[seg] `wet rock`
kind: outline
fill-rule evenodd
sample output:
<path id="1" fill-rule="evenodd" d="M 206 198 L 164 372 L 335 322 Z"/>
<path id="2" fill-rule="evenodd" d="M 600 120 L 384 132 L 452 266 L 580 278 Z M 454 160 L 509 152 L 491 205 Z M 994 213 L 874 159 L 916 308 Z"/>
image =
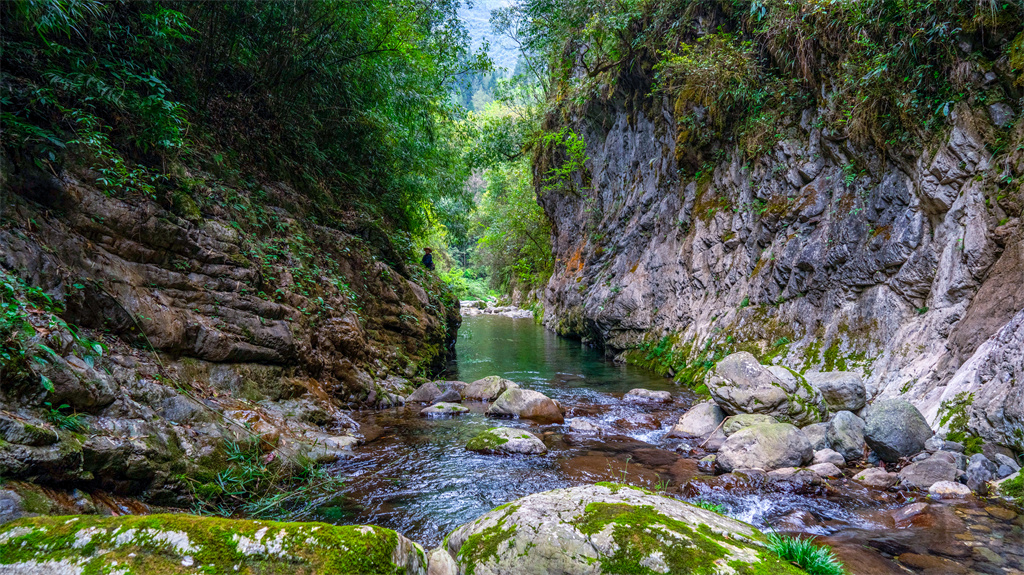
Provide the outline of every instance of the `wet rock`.
<path id="1" fill-rule="evenodd" d="M 726 436 L 730 436 L 735 433 L 744 428 L 756 425 L 767 425 L 779 423 L 774 417 L 760 414 L 738 414 L 726 418 L 722 428 L 722 430 Z"/>
<path id="2" fill-rule="evenodd" d="M 854 412 L 865 407 L 866 393 L 865 385 L 859 373 L 838 371 L 836 372 L 814 372 L 803 374 L 809 384 L 820 392 L 829 410 L 834 412 L 844 410 Z"/>
<path id="3" fill-rule="evenodd" d="M 0 527 L 0 553 L 8 573 L 62 573 L 101 572 L 115 565 L 124 573 L 180 573 L 183 567 L 192 567 L 218 573 L 250 572 L 271 573 L 332 573 L 340 571 L 370 575 L 398 574 L 421 575 L 427 571 L 426 555 L 420 546 L 394 531 L 374 526 L 337 526 L 320 523 L 289 523 L 240 520 L 177 514 L 159 514 L 144 516 L 129 515 L 116 517 L 76 516 L 72 521 L 65 517 L 40 517 L 20 519 Z"/>
<path id="4" fill-rule="evenodd" d="M 487 410 L 486 415 L 495 416 L 517 417 L 531 419 L 543 423 L 551 423 L 560 424 L 564 422 L 562 413 L 558 405 L 548 397 L 536 391 L 515 387 L 507 390 L 501 394 Z"/>
<path id="5" fill-rule="evenodd" d="M 671 393 L 668 391 L 656 391 L 640 388 L 635 388 L 626 393 L 623 400 L 630 401 L 646 401 L 667 403 L 672 401 Z"/>
<path id="6" fill-rule="evenodd" d="M 426 382 L 416 389 L 413 393 L 406 397 L 406 403 L 425 403 L 429 404 L 434 402 L 442 393 L 442 392 L 435 382 Z"/>
<path id="7" fill-rule="evenodd" d="M 10 443 L 36 447 L 40 446 L 51 445 L 59 441 L 59 435 L 54 431 L 41 426 L 41 422 L 32 423 L 28 421 L 20 420 L 0 412 L 0 438 Z"/>
<path id="8" fill-rule="evenodd" d="M 954 459 L 942 452 L 937 452 L 923 461 L 912 463 L 901 470 L 898 475 L 901 481 L 909 486 L 921 489 L 927 489 L 933 484 L 940 481 L 953 481 L 958 473 Z"/>
<path id="9" fill-rule="evenodd" d="M 784 467 L 767 472 L 767 477 L 774 482 L 780 482 L 789 484 L 791 488 L 798 488 L 812 486 L 821 484 L 821 477 L 811 469 L 792 467 Z"/>
<path id="10" fill-rule="evenodd" d="M 719 450 L 717 465 L 726 472 L 739 468 L 757 468 L 767 470 L 785 467 L 796 467 L 812 461 L 813 453 L 810 444 L 800 431 L 795 426 L 783 423 L 778 424 L 758 425 L 744 428 L 729 437 Z"/>
<path id="11" fill-rule="evenodd" d="M 830 426 L 827 433 L 828 441 L 832 449 L 840 453 L 848 462 L 859 460 L 863 457 L 865 441 L 864 433 L 865 423 L 861 418 L 848 411 L 839 411 L 829 423 Z"/>
<path id="12" fill-rule="evenodd" d="M 984 494 L 987 490 L 987 482 L 997 479 L 998 467 L 982 454 L 971 455 L 970 462 L 965 471 L 966 479 L 965 484 L 973 491 Z"/>
<path id="13" fill-rule="evenodd" d="M 699 404 L 693 407 L 680 417 L 677 424 L 669 431 L 666 437 L 706 437 L 716 430 L 725 418 L 725 414 L 717 404 L 708 402 Z"/>
<path id="14" fill-rule="evenodd" d="M 814 464 L 829 463 L 839 467 L 844 467 L 846 464 L 845 458 L 839 453 L 830 449 L 822 449 L 814 452 L 812 461 Z"/>
<path id="15" fill-rule="evenodd" d="M 404 400 L 409 403 L 425 403 L 430 404 L 440 402 L 456 403 L 462 401 L 462 392 L 467 387 L 466 383 L 458 381 L 432 381 L 423 384 Z"/>
<path id="16" fill-rule="evenodd" d="M 790 377 L 780 377 L 762 366 L 753 355 L 747 352 L 740 352 L 729 355 L 719 362 L 708 381 L 708 388 L 714 400 L 727 414 L 765 414 L 801 427 L 820 421 L 826 408 L 820 393 L 804 381 L 801 376 L 790 373 Z"/>
<path id="17" fill-rule="evenodd" d="M 899 480 L 898 474 L 890 473 L 879 467 L 872 467 L 864 470 L 854 475 L 854 480 L 859 482 L 867 486 L 882 489 L 886 489 L 896 484 Z"/>
<path id="18" fill-rule="evenodd" d="M 442 403 L 440 402 L 451 403 L 457 403 L 462 401 L 462 397 L 460 393 L 457 389 L 449 389 L 436 398 L 436 403 Z"/>
<path id="19" fill-rule="evenodd" d="M 458 575 L 458 566 L 453 557 L 443 548 L 436 548 L 428 553 L 427 558 L 428 565 L 427 570 L 427 575 Z"/>
<path id="20" fill-rule="evenodd" d="M 420 415 L 424 417 L 433 418 L 438 418 L 451 417 L 468 413 L 471 409 L 455 403 L 439 402 L 421 410 Z"/>
<path id="21" fill-rule="evenodd" d="M 462 394 L 464 398 L 470 400 L 491 401 L 498 397 L 507 390 L 519 387 L 516 383 L 498 376 L 489 376 L 472 382 L 463 389 Z"/>
<path id="22" fill-rule="evenodd" d="M 829 462 L 824 462 L 820 463 L 815 463 L 807 468 L 812 471 L 820 477 L 841 477 L 842 473 L 841 469 L 833 463 Z"/>
<path id="23" fill-rule="evenodd" d="M 922 570 L 933 573 L 941 573 L 951 575 L 956 575 L 968 572 L 966 568 L 951 560 L 939 557 L 914 553 L 903 553 L 897 557 L 899 563 L 917 570 Z"/>
<path id="24" fill-rule="evenodd" d="M 567 421 L 568 426 L 570 431 L 574 433 L 587 434 L 599 434 L 603 431 L 601 427 L 583 418 L 572 418 Z"/>
<path id="25" fill-rule="evenodd" d="M 302 435 L 301 439 L 282 435 L 278 445 L 278 451 L 286 456 L 292 461 L 308 460 L 323 464 L 333 463 L 341 459 L 350 458 L 353 454 L 352 448 L 358 444 L 358 439 L 351 436 L 337 435 L 308 431 Z"/>
<path id="26" fill-rule="evenodd" d="M 915 517 L 924 513 L 930 508 L 930 504 L 923 502 L 916 502 L 893 511 L 891 514 L 894 520 L 897 524 L 909 522 Z"/>
<path id="27" fill-rule="evenodd" d="M 519 429 L 499 427 L 483 431 L 469 441 L 466 446 L 468 450 L 486 453 L 521 454 L 542 454 L 547 452 L 547 448 L 539 438 L 532 433 Z"/>
<path id="28" fill-rule="evenodd" d="M 865 421 L 864 436 L 866 442 L 883 461 L 894 462 L 904 457 L 912 456 L 923 450 L 925 442 L 934 434 L 919 410 L 907 401 L 899 399 L 877 401 L 869 407 Z"/>
<path id="29" fill-rule="evenodd" d="M 831 442 L 828 438 L 828 432 L 830 428 L 830 423 L 816 423 L 802 428 L 801 430 L 807 438 L 814 450 L 821 450 L 831 448 Z"/>
<path id="30" fill-rule="evenodd" d="M 963 484 L 952 481 L 939 481 L 932 484 L 928 489 L 929 494 L 940 499 L 951 499 L 964 498 L 971 495 L 971 489 Z"/>
<path id="31" fill-rule="evenodd" d="M 993 506 L 986 506 L 985 511 L 993 517 L 1002 521 L 1012 521 L 1017 517 L 1017 513 L 1014 510 L 1003 507 Z"/>
<path id="32" fill-rule="evenodd" d="M 603 572 L 670 573 L 713 572 L 717 565 L 729 565 L 737 571 L 761 571 L 786 575 L 800 573 L 796 568 L 760 551 L 761 536 L 748 525 L 677 500 L 656 495 L 626 485 L 587 485 L 533 494 L 500 507 L 453 531 L 446 539 L 445 549 L 458 564 L 459 572 L 480 575 L 507 575 L 557 573 L 565 575 L 595 575 Z"/>

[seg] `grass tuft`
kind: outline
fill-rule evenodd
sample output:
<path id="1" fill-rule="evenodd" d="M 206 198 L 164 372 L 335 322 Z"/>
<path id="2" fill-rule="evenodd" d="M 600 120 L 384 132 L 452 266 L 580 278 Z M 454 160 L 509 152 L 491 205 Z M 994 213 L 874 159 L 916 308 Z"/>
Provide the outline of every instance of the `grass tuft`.
<path id="1" fill-rule="evenodd" d="M 724 506 L 702 499 L 698 499 L 691 502 L 690 503 L 695 506 L 721 515 L 726 515 L 726 510 Z"/>
<path id="2" fill-rule="evenodd" d="M 767 536 L 768 548 L 782 559 L 794 563 L 811 575 L 845 575 L 845 570 L 842 564 L 829 547 L 816 545 L 811 539 L 782 535 L 771 533 Z"/>

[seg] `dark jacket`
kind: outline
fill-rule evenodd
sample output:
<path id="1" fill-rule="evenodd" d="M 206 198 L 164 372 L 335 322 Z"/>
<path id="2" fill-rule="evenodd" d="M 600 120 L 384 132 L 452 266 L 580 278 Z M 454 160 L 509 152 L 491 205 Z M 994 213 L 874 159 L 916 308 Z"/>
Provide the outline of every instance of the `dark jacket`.
<path id="1" fill-rule="evenodd" d="M 425 253 L 422 259 L 422 263 L 426 268 L 430 270 L 434 270 L 435 268 L 433 260 L 431 253 Z"/>

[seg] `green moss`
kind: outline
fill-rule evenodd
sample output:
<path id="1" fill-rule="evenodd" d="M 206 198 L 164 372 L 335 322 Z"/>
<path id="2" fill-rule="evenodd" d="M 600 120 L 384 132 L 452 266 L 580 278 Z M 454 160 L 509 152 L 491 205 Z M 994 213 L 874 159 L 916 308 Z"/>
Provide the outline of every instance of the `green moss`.
<path id="1" fill-rule="evenodd" d="M 584 514 L 575 521 L 580 531 L 590 536 L 603 532 L 610 524 L 612 538 L 616 544 L 615 554 L 600 560 L 602 573 L 613 574 L 635 574 L 652 575 L 656 572 L 643 564 L 646 559 L 658 552 L 672 573 L 710 574 L 719 572 L 717 562 L 730 553 L 721 543 L 729 541 L 727 537 L 715 533 L 705 525 L 692 526 L 658 512 L 651 506 L 637 506 L 628 504 L 595 502 L 586 506 Z M 789 574 L 800 572 L 783 562 L 762 554 L 761 563 L 773 574 Z M 737 566 L 745 565 L 742 561 L 737 561 Z"/>
<path id="2" fill-rule="evenodd" d="M 27 527 L 30 531 L 8 538 L 0 547 L 0 563 L 9 564 L 29 560 L 84 560 L 83 573 L 102 573 L 115 562 L 129 572 L 162 574 L 193 573 L 201 566 L 205 572 L 248 574 L 270 572 L 369 574 L 394 574 L 404 572 L 392 559 L 398 536 L 394 531 L 377 527 L 335 526 L 322 523 L 288 523 L 235 520 L 178 514 L 161 514 L 145 516 L 102 517 L 92 516 L 60 517 L 39 517 L 19 520 L 1 527 L 1 532 Z M 186 556 L 193 558 L 194 568 L 183 567 L 182 560 Z M 244 537 L 253 543 L 247 547 L 241 544 Z M 279 545 L 281 553 L 272 551 Z"/>
<path id="3" fill-rule="evenodd" d="M 482 432 L 467 442 L 466 448 L 473 451 L 492 451 L 496 450 L 502 445 L 508 442 L 509 440 L 492 432 L 497 428 L 492 428 Z"/>
<path id="4" fill-rule="evenodd" d="M 825 350 L 823 358 L 824 360 L 822 371 L 828 372 L 835 371 L 847 371 L 847 366 L 845 360 L 841 354 L 838 341 L 835 341 Z"/>
<path id="5" fill-rule="evenodd" d="M 999 494 L 1013 499 L 1017 505 L 1024 505 L 1024 474 L 1018 473 L 1014 478 L 1003 481 L 999 487 Z"/>
<path id="6" fill-rule="evenodd" d="M 22 499 L 22 505 L 25 511 L 30 513 L 47 514 L 52 511 L 52 503 L 44 494 L 31 487 L 23 490 L 18 490 L 18 494 Z"/>
<path id="7" fill-rule="evenodd" d="M 460 548 L 457 554 L 457 558 L 461 564 L 465 566 L 465 575 L 473 575 L 478 564 L 493 558 L 496 562 L 499 558 L 498 553 L 503 544 L 511 547 L 515 541 L 511 539 L 517 533 L 517 528 L 514 524 L 505 529 L 505 520 L 518 509 L 518 506 L 505 506 L 505 512 L 494 525 L 470 536 Z"/>

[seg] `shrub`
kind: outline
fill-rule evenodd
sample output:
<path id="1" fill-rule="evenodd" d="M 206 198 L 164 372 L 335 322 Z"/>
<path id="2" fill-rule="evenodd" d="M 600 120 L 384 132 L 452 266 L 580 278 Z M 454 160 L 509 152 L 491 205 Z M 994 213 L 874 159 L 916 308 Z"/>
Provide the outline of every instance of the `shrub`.
<path id="1" fill-rule="evenodd" d="M 781 559 L 792 562 L 807 572 L 811 575 L 845 575 L 845 570 L 842 564 L 828 547 L 816 545 L 811 539 L 780 535 L 776 533 L 770 533 L 767 537 L 769 550 L 778 555 Z"/>

